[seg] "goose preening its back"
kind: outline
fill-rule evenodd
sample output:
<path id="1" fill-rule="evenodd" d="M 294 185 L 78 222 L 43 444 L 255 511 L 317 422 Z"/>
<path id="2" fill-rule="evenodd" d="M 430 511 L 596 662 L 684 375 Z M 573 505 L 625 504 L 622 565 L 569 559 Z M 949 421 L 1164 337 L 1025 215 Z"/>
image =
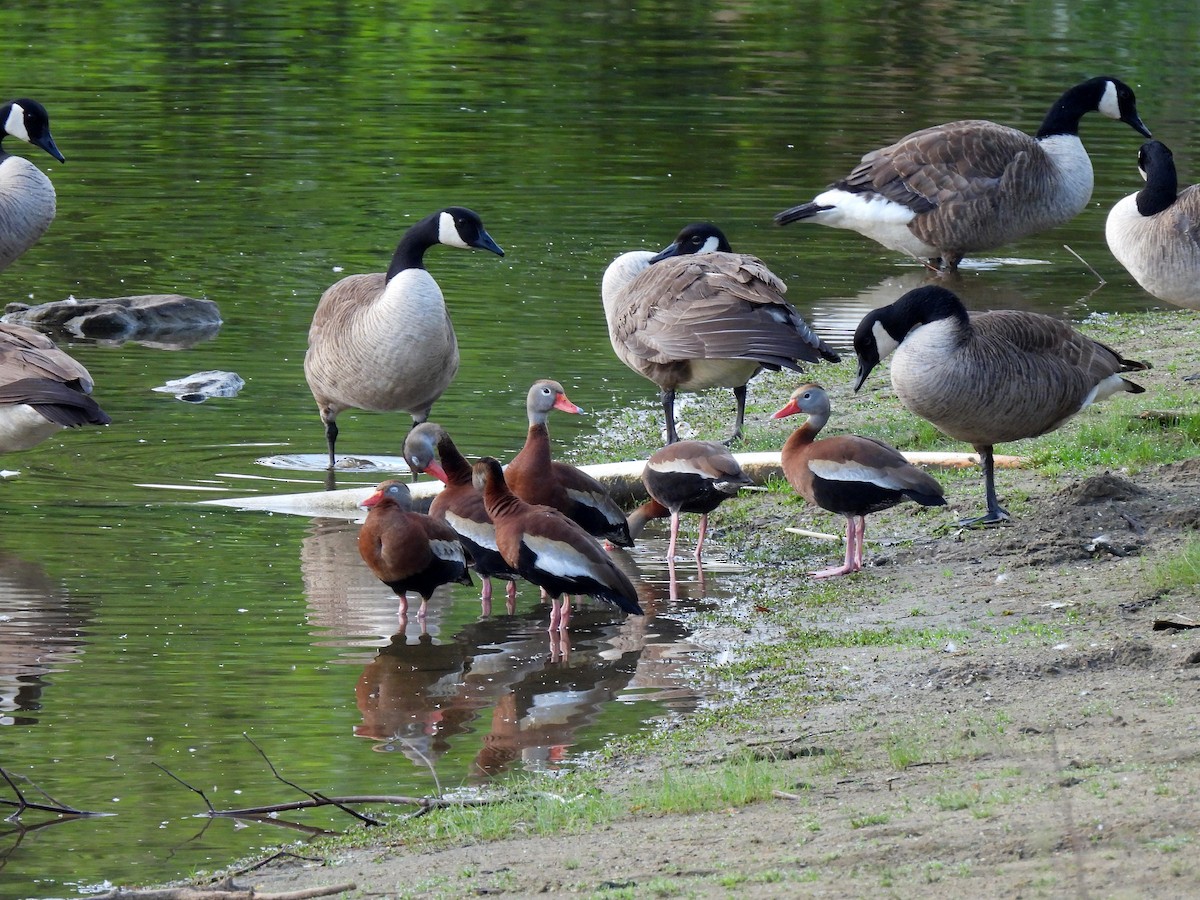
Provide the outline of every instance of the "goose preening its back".
<path id="1" fill-rule="evenodd" d="M 310 328 L 304 371 L 325 427 L 330 469 L 335 466 L 336 416 L 346 409 L 410 412 L 414 425 L 426 421 L 433 405 L 453 380 L 459 364 L 457 341 L 440 287 L 423 265 L 425 250 L 437 244 L 466 249 L 483 249 L 503 257 L 503 251 L 487 233 L 477 213 L 461 207 L 449 207 L 432 214 L 411 226 L 402 237 L 387 272 L 346 276 L 327 289 L 321 297 Z"/>
<path id="2" fill-rule="evenodd" d="M 53 221 L 56 211 L 56 197 L 53 184 L 37 166 L 22 157 L 11 155 L 3 149 L 3 137 L 12 136 L 40 148 L 60 162 L 65 162 L 50 133 L 49 118 L 45 108 L 36 101 L 25 98 L 10 101 L 0 107 L 0 117 L 3 121 L 3 130 L 0 134 L 0 272 L 39 240 Z"/>
<path id="3" fill-rule="evenodd" d="M 1145 389 L 1122 377 L 1122 373 L 1147 369 L 1147 364 L 1123 358 L 1117 351 L 1074 330 L 1069 324 L 1049 316 L 1023 311 L 1002 310 L 969 314 L 956 294 L 937 286 L 925 286 L 908 292 L 896 302 L 868 313 L 857 327 L 853 341 L 859 364 L 853 388 L 857 391 L 874 368 L 891 354 L 891 382 L 902 404 L 949 436 L 972 444 L 980 455 L 985 478 L 987 514 L 961 524 L 990 524 L 1010 518 L 998 502 L 994 482 L 993 447 L 999 443 L 1037 436 L 1056 429 L 1091 403 L 1122 391 L 1140 394 Z"/>
<path id="4" fill-rule="evenodd" d="M 1161 300 L 1186 308 L 1200 309 L 1200 185 L 1190 185 L 1179 192 L 1175 164 L 1170 149 L 1158 141 L 1148 141 L 1139 150 L 1138 168 L 1146 183 L 1142 190 L 1117 202 L 1109 213 L 1106 224 L 1106 239 L 1112 253 L 1144 290 Z"/>
<path id="5" fill-rule="evenodd" d="M 670 517 L 670 535 L 667 558 L 672 563 L 675 557 L 681 513 L 700 514 L 700 520 L 695 559 L 700 564 L 707 530 L 708 514 L 752 481 L 725 445 L 714 442 L 686 440 L 667 445 L 650 455 L 642 474 L 642 481 L 651 499 L 629 514 L 630 532 L 636 539 L 649 519 Z"/>
<path id="6" fill-rule="evenodd" d="M 401 481 L 389 480 L 379 484 L 375 492 L 361 504 L 370 510 L 357 538 L 360 555 L 375 575 L 399 596 L 399 616 L 407 616 L 407 590 L 417 591 L 422 598 L 417 618 L 426 618 L 428 600 L 440 585 L 452 582 L 471 585 L 466 556 L 455 532 L 446 523 L 413 511 L 410 491 Z"/>
<path id="7" fill-rule="evenodd" d="M 756 257 L 733 253 L 724 234 L 712 224 L 702 223 L 686 227 L 662 252 L 634 251 L 621 255 L 608 266 L 603 279 L 602 294 L 611 343 L 617 356 L 627 366 L 659 386 L 666 422 L 667 443 L 679 440 L 674 419 L 675 392 L 724 387 L 733 389 L 738 410 L 731 442 L 743 434 L 747 382 L 762 369 L 800 369 L 800 361 L 839 360 L 838 354 L 815 334 L 784 296 L 787 286 Z"/>
<path id="8" fill-rule="evenodd" d="M 845 561 L 843 565 L 809 573 L 814 578 L 839 576 L 862 569 L 865 515 L 887 509 L 905 500 L 912 500 L 924 506 L 945 505 L 942 487 L 933 477 L 907 462 L 899 451 L 882 441 L 850 434 L 816 440 L 817 436 L 829 419 L 831 408 L 828 396 L 821 386 L 811 383 L 796 388 L 785 406 L 774 414 L 774 419 L 799 414 L 808 414 L 808 420 L 787 439 L 781 453 L 782 468 L 789 484 L 810 503 L 845 517 L 847 521 Z"/>
<path id="9" fill-rule="evenodd" d="M 524 578 L 546 591 L 552 601 L 549 629 L 566 631 L 569 626 L 571 594 L 587 594 L 613 603 L 627 613 L 642 614 L 635 587 L 595 539 L 569 518 L 551 507 L 530 504 L 517 497 L 508 487 L 502 467 L 494 458 L 484 457 L 473 466 L 474 484 L 483 494 L 486 509 L 495 526 L 498 547 L 506 562 Z"/>
<path id="10" fill-rule="evenodd" d="M 606 539 L 619 546 L 633 546 L 625 515 L 600 482 L 575 466 L 552 459 L 547 421 L 552 409 L 577 414 L 583 411 L 569 400 L 561 383 L 546 379 L 534 382 L 527 394 L 527 413 L 528 427 L 526 443 L 505 469 L 505 478 L 512 492 L 528 503 L 549 506 L 561 512 L 593 536 Z"/>
<path id="11" fill-rule="evenodd" d="M 30 449 L 62 428 L 86 425 L 108 425 L 112 421 L 91 396 L 93 381 L 86 368 L 56 346 L 47 336 L 23 326 L 0 323 L 0 453 Z"/>
<path id="12" fill-rule="evenodd" d="M 868 152 L 850 174 L 810 201 L 776 214 L 777 224 L 805 221 L 856 231 L 888 248 L 954 271 L 964 256 L 998 247 L 1069 221 L 1086 207 L 1093 188 L 1093 168 L 1078 134 L 1081 117 L 1093 110 L 1129 125 L 1147 138 L 1151 134 L 1138 115 L 1133 90 L 1113 77 L 1096 77 L 1070 88 L 1052 105 L 1035 136 L 985 120 L 957 121 L 913 132 L 891 145 Z"/>

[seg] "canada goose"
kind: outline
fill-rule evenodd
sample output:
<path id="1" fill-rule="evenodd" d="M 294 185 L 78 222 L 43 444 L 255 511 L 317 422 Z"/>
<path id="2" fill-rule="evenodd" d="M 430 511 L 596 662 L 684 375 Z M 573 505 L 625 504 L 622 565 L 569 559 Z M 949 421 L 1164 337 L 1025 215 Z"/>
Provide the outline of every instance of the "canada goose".
<path id="1" fill-rule="evenodd" d="M 708 514 L 752 481 L 744 472 L 734 456 L 725 445 L 714 442 L 685 440 L 670 444 L 654 452 L 648 459 L 641 478 L 651 499 L 633 511 L 628 517 L 631 535 L 636 537 L 649 519 L 669 517 L 671 522 L 667 559 L 673 563 L 677 545 L 681 513 L 700 514 L 699 532 L 694 555 L 698 565 L 702 562 L 702 551 L 707 531 Z"/>
<path id="2" fill-rule="evenodd" d="M 925 286 L 910 291 L 890 305 L 869 312 L 858 325 L 853 339 L 859 365 L 853 387 L 856 392 L 880 361 L 894 352 L 890 380 L 902 404 L 949 436 L 972 444 L 980 456 L 985 478 L 987 514 L 959 524 L 968 525 L 997 523 L 1010 517 L 997 501 L 994 482 L 993 445 L 1039 435 L 1056 429 L 1089 404 L 1120 391 L 1140 394 L 1145 389 L 1121 377 L 1120 373 L 1148 369 L 1148 364 L 1123 358 L 1117 351 L 1074 330 L 1066 323 L 1052 317 L 1031 312 L 1004 310 L 969 314 L 956 294 L 938 286 Z"/>
<path id="3" fill-rule="evenodd" d="M 503 257 L 503 251 L 486 232 L 477 213 L 461 207 L 447 207 L 413 224 L 402 236 L 386 273 L 352 275 L 341 279 L 324 292 L 314 313 L 303 367 L 325 427 L 330 469 L 335 467 L 336 416 L 349 408 L 379 411 L 409 411 L 415 425 L 426 420 L 433 405 L 453 380 L 460 362 L 455 334 L 440 288 L 424 266 L 424 252 L 435 243 L 465 249 L 483 249 Z"/>
<path id="4" fill-rule="evenodd" d="M 810 503 L 845 517 L 847 522 L 845 561 L 842 565 L 808 573 L 814 578 L 841 576 L 862 569 L 865 515 L 890 508 L 907 499 L 925 506 L 945 505 L 942 486 L 931 476 L 907 462 L 897 449 L 879 440 L 851 434 L 816 440 L 817 436 L 829 419 L 831 408 L 827 392 L 819 385 L 811 383 L 800 386 L 792 393 L 787 404 L 773 415 L 773 419 L 807 413 L 807 421 L 789 437 L 782 448 L 781 461 L 785 476 L 791 486 Z"/>
<path id="5" fill-rule="evenodd" d="M 1091 110 L 1124 122 L 1148 138 L 1150 133 L 1137 114 L 1134 91 L 1114 77 L 1096 77 L 1070 88 L 1052 105 L 1035 136 L 985 120 L 958 121 L 913 132 L 892 145 L 868 152 L 850 174 L 809 202 L 783 211 L 774 216 L 779 225 L 805 220 L 856 231 L 890 249 L 927 261 L 932 268 L 956 269 L 965 255 L 991 249 L 1069 221 L 1086 207 L 1093 188 L 1093 166 L 1078 136 L 1080 119 Z"/>
<path id="6" fill-rule="evenodd" d="M 407 590 L 417 591 L 422 598 L 417 618 L 426 619 L 428 601 L 438 586 L 453 582 L 472 585 L 467 566 L 466 554 L 454 530 L 443 521 L 413 511 L 410 491 L 401 481 L 389 480 L 379 484 L 375 492 L 360 504 L 370 510 L 358 534 L 358 545 L 361 557 L 375 575 L 399 596 L 399 617 L 407 616 Z"/>
<path id="7" fill-rule="evenodd" d="M 550 412 L 555 409 L 576 415 L 583 411 L 569 400 L 561 384 L 555 381 L 544 379 L 534 382 L 527 394 L 527 413 L 528 427 L 526 443 L 505 469 L 506 482 L 513 493 L 528 503 L 554 507 L 595 537 L 606 539 L 619 546 L 628 547 L 633 545 L 624 513 L 600 482 L 575 466 L 552 459 L 547 423 Z"/>
<path id="8" fill-rule="evenodd" d="M 10 101 L 0 108 L 0 117 L 4 122 L 4 129 L 0 136 L 0 272 L 38 241 L 53 221 L 56 211 L 56 197 L 53 184 L 37 166 L 22 157 L 10 155 L 3 148 L 2 139 L 10 135 L 40 148 L 60 162 L 66 163 L 50 133 L 48 113 L 39 102 L 26 98 Z"/>
<path id="9" fill-rule="evenodd" d="M 502 467 L 494 458 L 484 457 L 473 466 L 473 483 L 483 494 L 487 512 L 495 525 L 497 544 L 506 562 L 524 578 L 546 591 L 552 600 L 549 631 L 567 631 L 570 614 L 570 594 L 587 594 L 613 603 L 627 613 L 642 614 L 634 584 L 616 565 L 595 539 L 569 518 L 551 507 L 526 503 L 508 489 Z"/>
<path id="10" fill-rule="evenodd" d="M 63 428 L 85 425 L 109 425 L 112 420 L 89 395 L 94 383 L 85 367 L 61 350 L 45 335 L 26 327 L 12 324 L 0 324 L 0 452 L 11 452 L 29 449 Z"/>
<path id="11" fill-rule="evenodd" d="M 799 361 L 840 360 L 837 353 L 809 329 L 797 310 L 784 299 L 785 284 L 756 257 L 733 253 L 724 234 L 712 224 L 703 223 L 686 226 L 669 246 L 656 255 L 648 251 L 631 251 L 616 258 L 607 268 L 602 282 L 602 295 L 612 348 L 623 363 L 659 386 L 666 422 L 667 444 L 679 440 L 673 415 L 676 391 L 697 391 L 715 387 L 733 388 L 737 406 L 735 426 L 730 442 L 741 439 L 748 381 L 763 368 L 778 370 L 782 367 L 800 371 Z"/>
<path id="12" fill-rule="evenodd" d="M 1157 298 L 1182 307 L 1200 310 L 1200 185 L 1192 185 L 1179 192 L 1172 152 L 1160 141 L 1148 141 L 1140 148 L 1138 160 L 1139 170 L 1146 183 L 1142 190 L 1117 202 L 1109 213 L 1106 224 L 1106 240 L 1113 255 L 1130 273 L 1143 289 Z"/>

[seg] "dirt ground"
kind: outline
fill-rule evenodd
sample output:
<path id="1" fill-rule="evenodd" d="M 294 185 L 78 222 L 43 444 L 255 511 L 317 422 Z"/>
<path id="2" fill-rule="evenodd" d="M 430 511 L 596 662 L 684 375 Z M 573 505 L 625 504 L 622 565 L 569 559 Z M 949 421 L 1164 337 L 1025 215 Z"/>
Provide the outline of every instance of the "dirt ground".
<path id="1" fill-rule="evenodd" d="M 1025 469 L 1001 474 L 1001 497 L 1020 498 L 1019 519 L 995 529 L 929 531 L 928 520 L 904 507 L 869 518 L 869 536 L 900 539 L 868 547 L 868 569 L 854 577 L 853 601 L 813 607 L 813 629 L 920 629 L 930 641 L 807 650 L 804 701 L 728 728 L 715 728 L 691 750 L 685 764 L 698 772 L 748 750 L 782 768 L 791 788 L 767 802 L 696 815 L 630 815 L 589 833 L 521 837 L 419 853 L 394 845 L 342 852 L 320 864 L 284 859 L 237 879 L 262 891 L 284 891 L 354 881 L 358 896 L 837 897 L 1190 897 L 1200 881 L 1200 631 L 1155 626 L 1160 619 L 1200 615 L 1200 585 L 1156 593 L 1146 578 L 1152 561 L 1179 552 L 1200 525 L 1200 458 L 1127 474 L 1103 472 L 1054 480 Z M 774 578 L 794 578 L 799 565 L 826 565 L 840 551 L 796 541 L 803 558 L 754 573 L 758 604 L 771 604 Z M 779 500 L 761 505 L 761 532 L 778 534 L 786 524 L 837 530 L 838 523 Z M 656 775 L 663 762 L 650 755 L 625 761 L 606 776 L 606 789 L 616 792 Z M 736 628 L 699 636 L 715 648 L 735 650 L 748 638 Z M 785 689 L 765 671 L 745 689 L 766 703 Z M 953 490 L 974 504 L 982 501 L 980 486 L 960 481 Z M 1150 376 L 1178 383 L 1183 372 L 1158 369 Z"/>

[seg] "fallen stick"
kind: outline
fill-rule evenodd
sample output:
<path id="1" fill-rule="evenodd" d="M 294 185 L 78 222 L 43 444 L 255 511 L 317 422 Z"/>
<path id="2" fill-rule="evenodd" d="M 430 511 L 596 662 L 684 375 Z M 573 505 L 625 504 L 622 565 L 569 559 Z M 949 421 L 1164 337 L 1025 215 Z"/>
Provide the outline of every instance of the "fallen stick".
<path id="1" fill-rule="evenodd" d="M 211 888 L 181 887 L 141 890 L 130 890 L 118 888 L 104 894 L 93 896 L 93 900 L 305 900 L 353 891 L 358 887 L 354 882 L 343 884 L 278 893 L 260 893 L 252 888 L 240 888 L 232 885 L 224 884 Z"/>

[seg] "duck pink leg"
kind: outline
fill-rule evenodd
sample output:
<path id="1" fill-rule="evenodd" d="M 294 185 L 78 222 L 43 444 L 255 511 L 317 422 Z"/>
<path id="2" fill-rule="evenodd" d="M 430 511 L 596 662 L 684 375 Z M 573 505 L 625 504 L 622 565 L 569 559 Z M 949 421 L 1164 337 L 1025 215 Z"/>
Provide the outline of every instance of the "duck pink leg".
<path id="1" fill-rule="evenodd" d="M 398 615 L 402 618 L 407 618 L 408 608 L 408 603 L 406 593 L 399 593 Z"/>
<path id="2" fill-rule="evenodd" d="M 675 557 L 680 522 L 680 516 L 678 512 L 672 512 L 670 519 L 671 526 L 668 553 L 668 559 L 672 561 Z"/>
<path id="3" fill-rule="evenodd" d="M 549 631 L 567 631 L 571 612 L 571 599 L 570 595 L 563 595 L 560 602 L 554 598 L 551 598 L 551 611 L 550 620 L 548 628 Z"/>
<path id="4" fill-rule="evenodd" d="M 702 514 L 700 519 L 697 546 L 695 552 L 695 558 L 698 565 L 702 563 L 702 550 L 707 530 L 707 514 Z"/>
<path id="5" fill-rule="evenodd" d="M 841 576 L 856 571 L 861 568 L 862 541 L 861 534 L 861 529 L 866 527 L 862 516 L 847 516 L 846 554 L 843 565 L 809 573 L 812 578 L 824 578 Z"/>

